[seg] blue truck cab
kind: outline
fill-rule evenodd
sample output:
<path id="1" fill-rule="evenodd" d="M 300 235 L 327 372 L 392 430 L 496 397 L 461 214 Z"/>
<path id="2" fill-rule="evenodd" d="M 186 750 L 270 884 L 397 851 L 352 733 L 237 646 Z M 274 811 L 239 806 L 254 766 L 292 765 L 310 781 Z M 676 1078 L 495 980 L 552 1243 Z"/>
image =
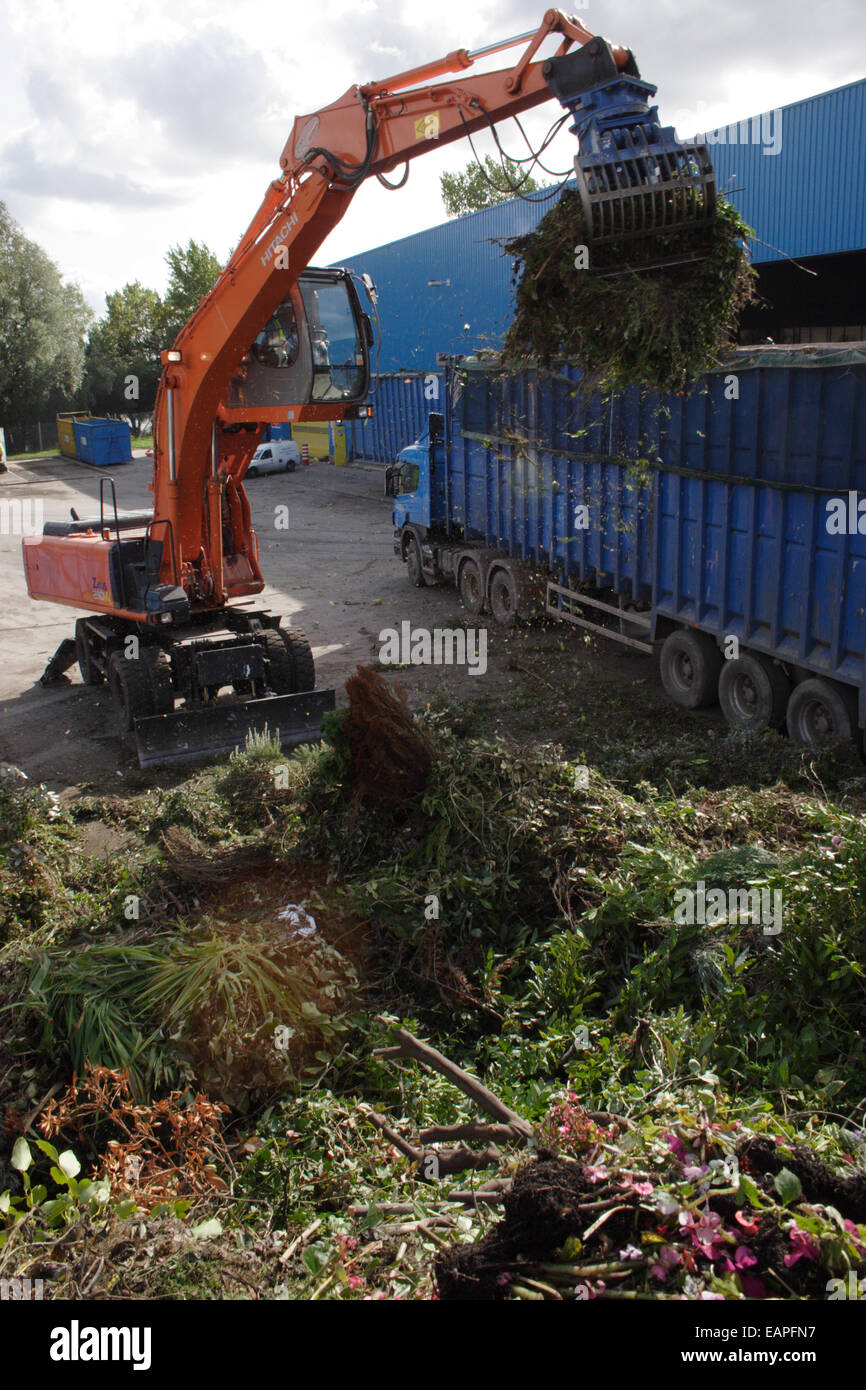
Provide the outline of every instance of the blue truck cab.
<path id="1" fill-rule="evenodd" d="M 448 528 L 445 504 L 446 450 L 444 435 L 446 417 L 440 412 L 432 412 L 428 418 L 428 425 L 416 441 L 399 452 L 396 462 L 386 470 L 385 485 L 386 495 L 393 498 L 392 515 L 395 553 L 408 565 L 411 581 L 420 587 L 438 577 L 430 536 L 434 528 Z"/>

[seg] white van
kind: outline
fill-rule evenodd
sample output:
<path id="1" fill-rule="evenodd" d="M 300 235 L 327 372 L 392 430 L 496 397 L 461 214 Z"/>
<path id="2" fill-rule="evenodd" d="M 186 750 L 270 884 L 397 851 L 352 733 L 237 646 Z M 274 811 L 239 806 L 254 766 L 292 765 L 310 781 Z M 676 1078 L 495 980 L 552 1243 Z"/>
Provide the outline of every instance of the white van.
<path id="1" fill-rule="evenodd" d="M 276 440 L 259 445 L 249 464 L 245 477 L 250 478 L 261 474 L 295 470 L 301 460 L 300 446 L 295 441 Z"/>

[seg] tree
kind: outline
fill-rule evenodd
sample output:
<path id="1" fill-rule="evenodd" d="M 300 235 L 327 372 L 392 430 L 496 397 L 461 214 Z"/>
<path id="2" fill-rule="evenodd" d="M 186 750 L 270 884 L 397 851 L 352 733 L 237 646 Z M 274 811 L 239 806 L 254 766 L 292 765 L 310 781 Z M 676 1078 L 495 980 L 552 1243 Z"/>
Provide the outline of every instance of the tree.
<path id="1" fill-rule="evenodd" d="M 478 161 L 470 161 L 463 172 L 443 173 L 440 178 L 440 189 L 448 217 L 461 216 L 473 211 L 496 205 L 520 194 L 532 193 L 544 186 L 530 176 L 525 176 L 520 166 L 504 156 L 501 163 L 488 154 L 482 166 Z"/>
<path id="2" fill-rule="evenodd" d="M 87 347 L 84 376 L 79 398 L 79 405 L 96 414 L 112 413 L 130 415 L 136 433 L 140 433 L 143 419 L 152 412 L 160 370 L 159 352 L 164 343 L 164 306 L 157 292 L 135 281 L 106 296 L 107 314 L 92 330 Z"/>
<path id="3" fill-rule="evenodd" d="M 163 328 L 164 346 L 169 346 L 197 307 L 201 299 L 214 287 L 222 268 L 219 261 L 206 245 L 191 239 L 185 248 L 178 245 L 170 248 L 166 256 L 169 268 L 169 283 L 163 305 Z"/>
<path id="4" fill-rule="evenodd" d="M 165 254 L 170 274 L 165 298 L 136 280 L 106 298 L 107 316 L 93 327 L 88 344 L 84 379 L 78 404 L 93 412 L 129 415 L 136 433 L 141 433 L 144 420 L 153 410 L 161 370 L 160 349 L 170 346 L 203 297 L 213 287 L 221 271 L 220 263 L 205 244 L 190 240 L 186 247 L 174 246 Z"/>
<path id="5" fill-rule="evenodd" d="M 30 241 L 0 202 L 0 422 L 15 426 L 43 419 L 65 403 L 78 387 L 83 369 L 86 331 L 92 315 L 77 284 L 64 284 L 59 269 L 38 244 Z"/>

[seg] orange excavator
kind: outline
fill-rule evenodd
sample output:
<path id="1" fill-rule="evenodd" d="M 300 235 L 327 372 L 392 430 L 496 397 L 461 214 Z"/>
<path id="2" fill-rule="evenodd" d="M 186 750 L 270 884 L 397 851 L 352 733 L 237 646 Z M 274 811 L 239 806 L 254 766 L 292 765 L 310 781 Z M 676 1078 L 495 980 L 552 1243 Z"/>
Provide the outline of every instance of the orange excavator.
<path id="1" fill-rule="evenodd" d="M 86 684 L 109 682 L 120 725 L 145 765 L 205 757 L 243 744 L 247 731 L 268 729 L 287 745 L 316 738 L 334 691 L 316 689 L 312 652 L 304 635 L 250 602 L 264 587 L 243 475 L 268 423 L 349 420 L 368 413 L 372 327 L 348 270 L 311 268 L 311 260 L 367 177 L 382 178 L 432 148 L 486 130 L 555 96 L 571 115 L 580 147 L 574 163 L 591 245 L 625 266 L 641 264 L 702 255 L 714 217 L 715 186 L 707 149 L 680 143 L 649 103 L 656 89 L 641 79 L 632 52 L 593 36 L 574 18 L 549 9 L 538 29 L 470 52 L 463 49 L 387 79 L 351 88 L 330 106 L 296 119 L 275 181 L 217 282 L 162 357 L 163 370 L 154 409 L 153 512 L 118 511 L 114 480 L 101 478 L 98 516 L 46 523 L 42 535 L 23 538 L 24 564 L 30 597 L 86 610 L 47 668 L 42 682 L 60 678 L 76 659 Z M 517 63 L 492 72 L 467 75 L 478 59 L 520 46 Z M 551 35 L 559 38 L 555 54 L 542 60 L 538 49 Z"/>

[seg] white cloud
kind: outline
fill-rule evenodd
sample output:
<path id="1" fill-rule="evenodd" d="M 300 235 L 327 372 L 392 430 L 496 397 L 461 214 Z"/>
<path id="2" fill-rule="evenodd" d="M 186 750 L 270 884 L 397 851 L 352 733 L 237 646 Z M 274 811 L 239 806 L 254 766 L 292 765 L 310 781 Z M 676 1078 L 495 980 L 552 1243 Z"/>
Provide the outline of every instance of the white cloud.
<path id="1" fill-rule="evenodd" d="M 135 279 L 163 288 L 167 246 L 195 236 L 224 257 L 244 230 L 272 178 L 295 115 L 315 111 L 357 83 L 535 27 L 545 8 L 534 0 L 441 0 L 432 8 L 427 0 L 329 0 L 277 6 L 254 0 L 186 0 L 182 7 L 163 0 L 93 0 L 12 0 L 0 13 L 0 49 L 4 54 L 4 131 L 0 136 L 0 190 L 12 213 L 97 305 L 102 293 Z M 687 136 L 858 78 L 866 15 L 859 0 L 830 0 L 818 14 L 803 0 L 728 0 L 724 7 L 706 0 L 657 0 L 650 11 L 642 0 L 592 0 L 575 12 L 587 27 L 633 47 L 644 75 L 658 85 L 661 117 Z M 437 176 L 471 157 L 465 140 L 415 160 L 408 186 L 394 195 L 368 181 L 322 248 L 318 260 L 339 259 L 444 220 Z M 575 151 L 574 138 L 564 129 L 545 157 L 553 169 L 569 169 Z M 523 117 L 528 135 L 537 144 L 558 109 L 553 102 Z M 510 154 L 523 144 L 512 126 L 501 134 Z M 480 65 L 487 70 L 511 61 L 507 52 Z M 475 141 L 481 153 L 493 149 L 489 135 Z"/>

